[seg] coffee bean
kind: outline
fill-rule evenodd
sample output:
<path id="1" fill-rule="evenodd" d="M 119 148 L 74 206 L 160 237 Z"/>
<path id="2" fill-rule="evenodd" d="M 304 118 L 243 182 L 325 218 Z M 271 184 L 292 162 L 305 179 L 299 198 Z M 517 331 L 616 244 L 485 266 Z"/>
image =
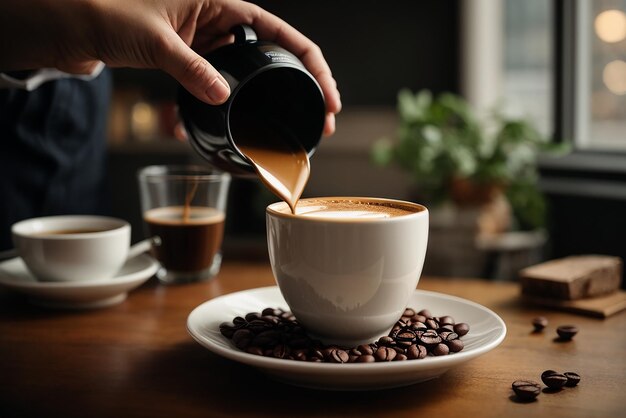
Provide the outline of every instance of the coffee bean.
<path id="1" fill-rule="evenodd" d="M 421 345 L 414 344 L 407 349 L 407 357 L 410 359 L 422 359 L 426 357 L 427 355 L 427 351 L 425 347 Z"/>
<path id="2" fill-rule="evenodd" d="M 324 358 L 324 354 L 319 350 L 314 350 L 310 353 L 310 357 L 313 358 L 317 358 L 321 360 L 325 359 Z"/>
<path id="3" fill-rule="evenodd" d="M 417 313 L 411 308 L 406 308 L 402 316 L 405 317 L 411 317 L 415 315 Z"/>
<path id="4" fill-rule="evenodd" d="M 233 333 L 232 340 L 236 347 L 244 351 L 250 344 L 254 336 L 251 330 L 245 329 L 239 329 Z"/>
<path id="5" fill-rule="evenodd" d="M 550 370 L 545 370 L 543 373 L 542 371 L 541 378 L 543 381 L 544 377 L 554 374 L 558 374 L 558 372 L 554 370 L 548 369 Z"/>
<path id="6" fill-rule="evenodd" d="M 439 334 L 441 338 L 442 338 L 444 342 L 451 342 L 459 339 L 459 335 L 453 332 L 446 332 Z"/>
<path id="7" fill-rule="evenodd" d="M 408 357 L 404 354 L 397 354 L 393 361 L 404 361 L 408 359 Z"/>
<path id="8" fill-rule="evenodd" d="M 383 346 L 379 348 L 378 348 L 376 352 L 374 354 L 376 361 L 391 361 L 396 357 L 397 353 L 393 348 Z"/>
<path id="9" fill-rule="evenodd" d="M 261 318 L 261 313 L 257 312 L 251 312 L 245 315 L 245 320 L 248 322 L 250 322 Z"/>
<path id="10" fill-rule="evenodd" d="M 433 330 L 429 330 L 420 335 L 419 337 L 419 341 L 425 345 L 429 346 L 433 346 L 439 344 L 442 340 L 440 336 Z"/>
<path id="11" fill-rule="evenodd" d="M 369 355 L 373 354 L 374 350 L 368 345 L 360 345 L 357 347 L 355 347 L 350 350 L 350 354 L 353 355 L 359 356 L 364 355 Z"/>
<path id="12" fill-rule="evenodd" d="M 275 309 L 270 307 L 263 309 L 261 313 L 263 317 L 264 316 L 271 316 L 278 317 L 284 312 L 279 309 Z"/>
<path id="13" fill-rule="evenodd" d="M 578 333 L 578 329 L 576 326 L 572 325 L 562 325 L 557 328 L 557 333 L 562 340 L 570 340 Z"/>
<path id="14" fill-rule="evenodd" d="M 243 318 L 239 316 L 238 316 L 233 319 L 233 323 L 236 327 L 240 327 L 246 325 L 247 325 L 247 321 Z"/>
<path id="15" fill-rule="evenodd" d="M 541 387 L 539 383 L 533 381 L 527 380 L 518 380 L 512 383 L 512 388 L 518 398 L 523 401 L 529 401 L 535 399 L 539 395 L 541 391 Z"/>
<path id="16" fill-rule="evenodd" d="M 464 345 L 463 341 L 459 339 L 457 339 L 450 341 L 446 342 L 447 345 L 450 351 L 450 352 L 454 353 L 462 351 L 464 347 Z"/>
<path id="17" fill-rule="evenodd" d="M 426 309 L 423 309 L 416 314 L 421 315 L 427 318 L 433 317 L 430 311 Z"/>
<path id="18" fill-rule="evenodd" d="M 372 355 L 361 355 L 363 356 L 359 356 L 356 361 L 358 363 L 371 363 L 376 361 L 375 357 Z"/>
<path id="19" fill-rule="evenodd" d="M 228 322 L 224 322 L 219 325 L 219 327 L 220 333 L 227 338 L 231 339 L 234 333 L 238 328 L 234 326 L 234 324 Z"/>
<path id="20" fill-rule="evenodd" d="M 272 347 L 278 343 L 281 337 L 281 333 L 275 330 L 268 330 L 261 332 L 254 337 L 253 341 L 253 345 L 264 347 L 272 346 Z"/>
<path id="21" fill-rule="evenodd" d="M 453 330 L 461 337 L 465 335 L 469 332 L 470 328 L 468 324 L 464 323 L 457 323 L 456 325 L 455 323 Z"/>
<path id="22" fill-rule="evenodd" d="M 563 387 L 567 383 L 568 379 L 565 375 L 558 373 L 545 373 L 551 371 L 547 371 L 542 373 L 541 380 L 551 389 L 555 389 Z"/>
<path id="23" fill-rule="evenodd" d="M 336 363 L 347 363 L 349 360 L 349 356 L 348 354 L 345 350 L 341 349 L 334 349 L 333 351 L 332 349 L 330 356 L 328 357 L 331 362 Z"/>
<path id="24" fill-rule="evenodd" d="M 305 361 L 308 359 L 307 352 L 308 354 L 308 350 L 306 349 L 295 349 L 297 350 L 293 350 L 291 356 L 296 360 L 301 361 Z"/>
<path id="25" fill-rule="evenodd" d="M 395 345 L 395 340 L 391 337 L 387 336 L 383 336 L 382 338 L 381 336 L 377 342 L 377 345 L 382 346 L 388 346 Z"/>
<path id="26" fill-rule="evenodd" d="M 532 323 L 535 332 L 539 332 L 543 330 L 548 324 L 548 322 L 547 318 L 543 317 L 537 317 L 533 319 Z"/>
<path id="27" fill-rule="evenodd" d="M 246 352 L 250 354 L 258 355 L 262 356 L 264 353 L 263 349 L 261 347 L 255 346 L 249 346 L 248 348 L 247 346 Z"/>
<path id="28" fill-rule="evenodd" d="M 425 324 L 421 322 L 413 322 L 410 327 L 410 329 L 414 331 L 421 330 L 427 330 L 427 328 Z"/>
<path id="29" fill-rule="evenodd" d="M 440 356 L 449 354 L 449 350 L 448 346 L 442 343 L 439 343 L 433 348 L 432 353 L 435 356 Z"/>
<path id="30" fill-rule="evenodd" d="M 267 330 L 271 329 L 272 325 L 260 319 L 254 319 L 254 320 L 248 322 L 248 329 L 256 334 Z"/>
<path id="31" fill-rule="evenodd" d="M 423 323 L 427 320 L 427 317 L 423 315 L 417 314 L 411 318 L 412 323 L 420 322 Z"/>
<path id="32" fill-rule="evenodd" d="M 429 329 L 435 330 L 439 328 L 439 325 L 437 321 L 433 318 L 428 318 L 425 323 L 426 327 Z"/>
<path id="33" fill-rule="evenodd" d="M 440 325 L 454 325 L 455 323 L 455 319 L 450 316 L 442 316 L 444 317 L 440 317 L 438 322 L 439 322 Z"/>
<path id="34" fill-rule="evenodd" d="M 276 316 L 266 315 L 260 317 L 260 320 L 262 320 L 271 325 L 277 325 L 280 321 Z"/>
<path id="35" fill-rule="evenodd" d="M 567 377 L 567 381 L 565 385 L 565 386 L 569 387 L 573 387 L 577 385 L 580 381 L 581 379 L 580 375 L 574 372 L 566 372 L 563 374 Z"/>
<path id="36" fill-rule="evenodd" d="M 279 344 L 274 347 L 272 355 L 276 358 L 283 359 L 287 358 L 290 355 L 291 351 L 290 347 L 284 344 Z"/>
<path id="37" fill-rule="evenodd" d="M 396 339 L 397 344 L 405 346 L 409 346 L 414 343 L 415 343 L 416 339 L 416 333 L 410 329 L 406 329 L 401 332 L 397 334 Z"/>

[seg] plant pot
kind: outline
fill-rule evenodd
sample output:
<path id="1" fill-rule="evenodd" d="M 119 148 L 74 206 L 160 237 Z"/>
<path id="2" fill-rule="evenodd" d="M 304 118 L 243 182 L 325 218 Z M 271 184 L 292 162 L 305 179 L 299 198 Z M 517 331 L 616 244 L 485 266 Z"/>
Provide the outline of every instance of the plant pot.
<path id="1" fill-rule="evenodd" d="M 460 207 L 475 206 L 481 206 L 489 203 L 494 200 L 497 196 L 502 194 L 504 189 L 502 184 L 494 182 L 477 182 L 473 180 L 465 178 L 452 178 L 449 183 L 450 196 L 455 204 Z"/>

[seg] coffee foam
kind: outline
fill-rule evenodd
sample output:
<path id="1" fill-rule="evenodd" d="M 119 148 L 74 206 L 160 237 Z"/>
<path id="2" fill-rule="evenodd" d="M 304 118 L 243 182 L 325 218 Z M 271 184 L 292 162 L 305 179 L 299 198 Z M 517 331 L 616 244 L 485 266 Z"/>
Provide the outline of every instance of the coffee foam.
<path id="1" fill-rule="evenodd" d="M 300 202 L 296 209 L 296 215 L 306 217 L 310 217 L 332 219 L 382 219 L 408 215 L 420 211 L 416 207 L 399 203 L 392 203 L 381 201 L 371 200 L 308 199 Z"/>
<path id="2" fill-rule="evenodd" d="M 215 208 L 193 206 L 189 207 L 188 220 L 183 220 L 185 206 L 171 206 L 151 209 L 144 213 L 144 220 L 148 222 L 171 225 L 190 224 L 195 225 L 216 223 L 224 221 L 225 215 L 223 212 Z"/>

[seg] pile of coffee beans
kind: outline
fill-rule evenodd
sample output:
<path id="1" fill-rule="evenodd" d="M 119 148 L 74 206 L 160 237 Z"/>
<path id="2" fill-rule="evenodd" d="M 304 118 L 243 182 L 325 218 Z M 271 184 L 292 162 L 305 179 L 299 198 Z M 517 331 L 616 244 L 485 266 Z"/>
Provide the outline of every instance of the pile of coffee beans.
<path id="1" fill-rule="evenodd" d="M 579 374 L 574 372 L 568 372 L 562 373 L 552 370 L 546 370 L 541 375 L 541 379 L 548 389 L 554 392 L 558 391 L 563 387 L 574 387 L 580 382 L 581 378 Z M 518 400 L 526 402 L 535 399 L 541 392 L 542 386 L 538 383 L 531 380 L 517 380 L 512 383 L 512 388 Z"/>
<path id="2" fill-rule="evenodd" d="M 364 363 L 398 361 L 423 359 L 429 355 L 440 356 L 458 352 L 464 348 L 464 343 L 460 338 L 468 333 L 470 328 L 467 323 L 458 323 L 450 316 L 433 317 L 429 311 L 425 309 L 418 312 L 408 307 L 387 336 L 383 336 L 374 342 L 353 347 L 342 347 L 331 345 L 324 345 L 320 341 L 310 338 L 291 312 L 273 308 L 267 308 L 260 312 L 252 312 L 242 317 L 235 317 L 232 322 L 221 323 L 219 328 L 222 335 L 231 340 L 236 347 L 251 354 L 284 359 L 315 362 L 346 363 Z"/>

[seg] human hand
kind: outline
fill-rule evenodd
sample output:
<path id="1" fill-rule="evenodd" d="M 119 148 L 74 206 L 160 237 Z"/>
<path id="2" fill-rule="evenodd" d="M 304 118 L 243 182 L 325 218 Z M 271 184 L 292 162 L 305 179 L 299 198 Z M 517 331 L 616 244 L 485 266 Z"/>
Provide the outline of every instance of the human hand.
<path id="1" fill-rule="evenodd" d="M 158 68 L 170 74 L 199 99 L 211 104 L 223 103 L 230 93 L 228 85 L 221 75 L 200 55 L 231 41 L 230 28 L 238 24 L 247 24 L 254 28 L 260 39 L 276 42 L 298 56 L 320 85 L 326 100 L 326 116 L 324 135 L 331 135 L 335 129 L 335 114 L 341 110 L 340 96 L 328 65 L 318 46 L 284 21 L 253 4 L 236 0 L 29 0 L 17 2 L 0 2 L 0 15 L 4 14 L 5 29 L 0 29 L 0 36 L 24 23 L 20 19 L 30 20 L 33 29 L 19 41 L 23 48 L 0 45 L 0 68 L 11 67 L 11 57 L 28 55 L 21 65 L 30 68 L 49 66 L 71 73 L 88 73 L 100 59 L 111 67 Z M 33 16 L 33 9 L 40 13 Z"/>

